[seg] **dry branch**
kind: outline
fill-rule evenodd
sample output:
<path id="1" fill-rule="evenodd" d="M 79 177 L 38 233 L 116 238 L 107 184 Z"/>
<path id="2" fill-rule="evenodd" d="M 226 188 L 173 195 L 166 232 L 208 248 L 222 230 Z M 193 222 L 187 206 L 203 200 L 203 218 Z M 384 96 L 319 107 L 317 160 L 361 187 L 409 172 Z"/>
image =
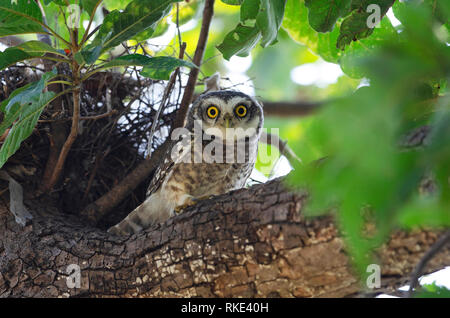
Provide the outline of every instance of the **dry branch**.
<path id="1" fill-rule="evenodd" d="M 152 153 L 151 160 L 144 160 L 124 178 L 121 182 L 116 185 L 107 193 L 86 207 L 81 213 L 82 216 L 86 217 L 89 223 L 96 224 L 105 214 L 109 212 L 137 187 L 140 183 L 144 181 L 158 165 L 163 155 L 167 150 L 169 142 L 164 143 Z"/>
<path id="2" fill-rule="evenodd" d="M 209 30 L 212 18 L 214 11 L 214 0 L 206 0 L 205 5 L 203 11 L 202 24 L 199 37 L 193 59 L 193 63 L 199 67 L 195 68 L 192 68 L 189 74 L 189 76 L 176 118 L 175 119 L 172 129 L 178 128 L 183 126 L 185 121 L 186 116 L 194 95 L 195 86 L 197 81 L 198 75 L 203 58 L 206 45 L 208 37 Z"/>

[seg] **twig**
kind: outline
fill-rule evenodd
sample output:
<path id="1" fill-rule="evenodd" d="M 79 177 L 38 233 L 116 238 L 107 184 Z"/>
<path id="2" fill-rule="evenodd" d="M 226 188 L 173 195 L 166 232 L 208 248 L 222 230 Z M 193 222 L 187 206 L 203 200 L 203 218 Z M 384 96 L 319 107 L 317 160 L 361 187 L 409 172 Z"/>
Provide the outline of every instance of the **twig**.
<path id="1" fill-rule="evenodd" d="M 263 101 L 263 105 L 264 115 L 277 116 L 282 117 L 303 116 L 308 115 L 317 110 L 326 102 L 306 102 L 302 101 L 294 102 L 282 102 L 284 101 L 277 102 L 273 102 Z"/>
<path id="2" fill-rule="evenodd" d="M 206 46 L 210 26 L 212 18 L 214 11 L 214 0 L 206 0 L 203 12 L 202 24 L 198 42 L 193 59 L 193 63 L 198 67 L 191 69 L 180 106 L 172 128 L 172 130 L 183 126 L 185 121 L 186 116 L 193 96 L 199 72 L 200 67 L 203 59 L 204 53 Z"/>
<path id="3" fill-rule="evenodd" d="M 110 151 L 111 148 L 109 146 L 104 152 L 100 152 L 96 155 L 95 164 L 93 169 L 91 172 L 88 182 L 87 186 L 83 195 L 82 201 L 85 202 L 86 199 L 91 188 L 98 169 L 102 160 L 107 156 Z"/>
<path id="4" fill-rule="evenodd" d="M 65 160 L 70 150 L 70 149 L 78 134 L 78 129 L 80 113 L 80 88 L 78 83 L 78 87 L 74 89 L 73 94 L 73 103 L 74 101 L 73 109 L 73 113 L 71 130 L 62 148 L 50 179 L 44 190 L 47 191 L 51 190 L 58 180 L 65 162 Z"/>
<path id="5" fill-rule="evenodd" d="M 38 32 L 37 36 L 38 40 L 51 46 L 52 45 L 50 37 L 48 33 L 40 34 Z M 44 24 L 48 24 L 47 21 L 45 11 L 40 1 L 36 1 L 37 4 L 41 12 L 43 21 Z M 49 31 L 45 28 L 44 29 L 45 31 Z"/>
<path id="6" fill-rule="evenodd" d="M 162 111 L 165 107 L 166 102 L 172 90 L 179 72 L 179 66 L 172 74 L 166 87 L 159 107 L 152 124 L 148 140 L 147 154 L 147 158 L 146 159 L 150 158 L 152 142 L 153 136 L 154 134 L 159 121 L 160 115 Z M 186 47 L 186 43 L 184 42 L 180 45 L 179 59 L 183 59 L 184 54 Z"/>
<path id="7" fill-rule="evenodd" d="M 111 210 L 118 204 L 142 182 L 144 181 L 157 166 L 159 164 L 160 160 L 167 150 L 168 145 L 170 144 L 170 140 L 168 138 L 165 143 L 164 143 L 153 152 L 152 156 L 152 160 L 144 160 L 120 182 L 116 185 L 107 193 L 83 209 L 82 213 L 80 214 L 87 218 L 88 222 L 95 225 L 104 215 Z"/>
<path id="8" fill-rule="evenodd" d="M 428 250 L 417 265 L 413 272 L 411 276 L 411 280 L 409 289 L 407 295 L 408 298 L 412 297 L 412 293 L 418 284 L 418 280 L 426 265 L 437 253 L 442 248 L 448 243 L 450 242 L 450 230 L 447 230 Z"/>
<path id="9" fill-rule="evenodd" d="M 100 119 L 113 115 L 117 114 L 118 112 L 117 110 L 113 109 L 113 110 L 106 112 L 102 114 L 90 116 L 84 116 L 79 118 L 80 121 L 85 120 L 96 120 Z M 70 118 L 56 119 L 48 119 L 38 120 L 39 123 L 45 123 L 69 121 L 73 120 L 73 117 L 68 117 Z"/>
<path id="10" fill-rule="evenodd" d="M 85 41 L 89 38 L 91 34 L 89 32 L 90 28 L 95 16 L 95 14 L 99 5 L 101 4 L 101 1 L 97 1 L 97 2 L 94 7 L 89 20 L 88 25 L 83 36 L 81 42 L 80 40 L 80 45 L 83 45 Z"/>
<path id="11" fill-rule="evenodd" d="M 293 150 L 288 146 L 286 141 L 282 140 L 279 136 L 269 133 L 267 133 L 263 131 L 260 138 L 260 142 L 264 142 L 268 145 L 274 146 L 275 147 L 279 150 L 280 154 L 286 156 L 286 157 L 291 164 L 296 161 L 302 163 L 301 159 L 297 156 Z"/>

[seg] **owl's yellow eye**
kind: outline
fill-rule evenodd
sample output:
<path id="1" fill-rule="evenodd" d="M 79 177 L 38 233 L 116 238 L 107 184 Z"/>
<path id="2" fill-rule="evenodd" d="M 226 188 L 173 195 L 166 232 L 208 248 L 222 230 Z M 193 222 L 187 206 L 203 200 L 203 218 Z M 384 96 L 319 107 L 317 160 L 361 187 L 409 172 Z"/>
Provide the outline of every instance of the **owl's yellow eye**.
<path id="1" fill-rule="evenodd" d="M 218 116 L 219 112 L 219 111 L 217 107 L 212 105 L 207 108 L 207 116 L 212 119 L 214 119 Z"/>
<path id="2" fill-rule="evenodd" d="M 246 116 L 247 112 L 247 107 L 244 105 L 240 105 L 235 108 L 235 113 L 237 116 L 242 118 Z"/>

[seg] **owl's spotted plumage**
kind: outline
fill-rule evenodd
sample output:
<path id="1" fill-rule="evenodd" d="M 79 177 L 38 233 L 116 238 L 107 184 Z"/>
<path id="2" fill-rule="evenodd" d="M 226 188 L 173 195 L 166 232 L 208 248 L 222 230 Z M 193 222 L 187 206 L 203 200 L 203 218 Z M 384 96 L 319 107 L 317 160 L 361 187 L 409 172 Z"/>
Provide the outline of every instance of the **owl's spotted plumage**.
<path id="1" fill-rule="evenodd" d="M 157 169 L 147 192 L 147 199 L 118 224 L 110 228 L 109 232 L 120 234 L 136 233 L 152 224 L 164 221 L 175 214 L 178 207 L 192 204 L 197 199 L 225 193 L 243 187 L 255 164 L 257 153 L 257 146 L 263 123 L 263 113 L 261 105 L 254 99 L 244 93 L 233 91 L 214 91 L 199 96 L 193 104 L 189 112 L 186 125 L 181 131 L 181 135 L 175 136 L 161 164 Z"/>

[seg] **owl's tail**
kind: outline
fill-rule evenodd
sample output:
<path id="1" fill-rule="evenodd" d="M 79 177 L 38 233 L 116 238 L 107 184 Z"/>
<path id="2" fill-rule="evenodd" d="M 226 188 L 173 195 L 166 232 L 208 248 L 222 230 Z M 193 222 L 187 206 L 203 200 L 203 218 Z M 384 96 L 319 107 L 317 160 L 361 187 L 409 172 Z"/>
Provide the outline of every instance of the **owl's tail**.
<path id="1" fill-rule="evenodd" d="M 139 206 L 134 210 L 125 218 L 117 224 L 109 228 L 107 232 L 118 235 L 128 235 L 137 233 L 153 224 L 164 222 L 166 220 L 172 215 L 174 206 L 169 206 L 165 200 L 160 200 L 160 193 L 156 192 L 149 197 Z"/>

